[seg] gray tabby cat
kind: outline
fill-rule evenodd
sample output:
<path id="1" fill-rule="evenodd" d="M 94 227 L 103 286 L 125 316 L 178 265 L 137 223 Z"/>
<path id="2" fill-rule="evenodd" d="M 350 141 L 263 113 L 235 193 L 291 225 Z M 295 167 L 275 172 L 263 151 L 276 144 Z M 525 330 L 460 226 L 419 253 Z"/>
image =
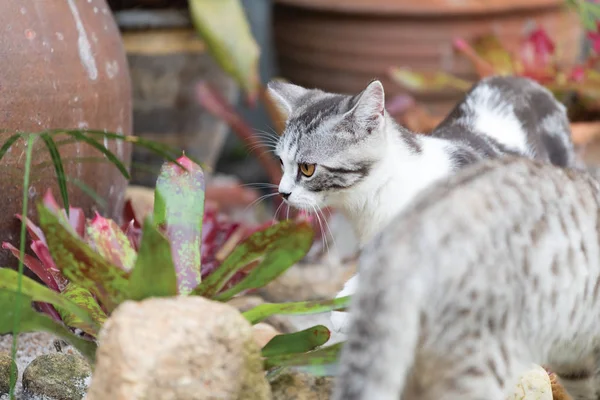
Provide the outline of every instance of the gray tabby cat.
<path id="1" fill-rule="evenodd" d="M 521 158 L 509 157 L 475 164 L 451 177 L 446 184 L 437 185 L 425 191 L 364 248 L 361 257 L 361 283 L 351 302 L 351 321 L 349 334 L 340 358 L 340 369 L 333 400 L 502 400 L 513 390 L 520 375 L 535 363 L 549 366 L 575 400 L 597 400 L 600 395 L 597 354 L 600 337 L 600 190 L 597 180 L 586 173 Z"/>
<path id="2" fill-rule="evenodd" d="M 564 166 L 575 166 L 575 158 L 565 107 L 557 101 L 548 90 L 531 80 L 517 77 L 490 77 L 482 80 L 473 87 L 439 127 L 429 135 L 417 135 L 397 124 L 385 111 L 384 88 L 379 81 L 374 81 L 360 94 L 353 96 L 329 93 L 286 83 L 270 82 L 268 88 L 287 118 L 286 128 L 276 147 L 276 154 L 280 157 L 284 172 L 278 190 L 290 205 L 313 212 L 325 206 L 337 208 L 349 219 L 362 247 L 386 225 L 424 188 L 455 173 L 466 166 L 482 160 L 508 155 L 516 155 Z M 335 329 L 344 332 L 347 313 L 334 312 L 332 319 Z M 354 292 L 358 279 L 357 275 L 349 280 L 339 296 L 349 295 Z"/>

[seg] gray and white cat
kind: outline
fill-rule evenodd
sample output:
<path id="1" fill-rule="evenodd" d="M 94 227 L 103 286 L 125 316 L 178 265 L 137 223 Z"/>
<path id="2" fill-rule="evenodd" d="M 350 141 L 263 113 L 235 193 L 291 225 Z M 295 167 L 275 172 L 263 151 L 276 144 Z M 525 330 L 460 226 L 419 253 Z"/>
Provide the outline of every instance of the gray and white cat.
<path id="1" fill-rule="evenodd" d="M 574 400 L 597 400 L 600 396 L 598 349 L 600 342 L 600 188 L 597 180 L 584 172 L 517 157 L 508 157 L 478 163 L 455 174 L 448 181 L 425 190 L 363 249 L 361 256 L 361 282 L 350 304 L 350 330 L 340 358 L 340 369 L 332 400 L 503 400 L 513 391 L 518 378 L 535 363 L 549 366 Z"/>
<path id="2" fill-rule="evenodd" d="M 353 96 L 330 93 L 275 81 L 268 83 L 269 92 L 287 118 L 285 130 L 276 147 L 276 153 L 280 158 L 284 170 L 278 190 L 290 205 L 312 211 L 327 206 L 337 208 L 349 219 L 362 247 L 394 218 L 419 192 L 433 183 L 444 179 L 468 165 L 483 160 L 508 155 L 516 155 L 540 160 L 562 166 L 574 166 L 575 158 L 566 110 L 547 89 L 529 79 L 514 77 L 490 77 L 482 80 L 472 88 L 444 121 L 429 135 L 417 135 L 400 126 L 386 113 L 383 85 L 375 80 L 360 94 Z M 335 329 L 344 332 L 347 313 L 334 311 L 332 319 Z M 356 275 L 347 282 L 339 297 L 354 293 L 359 279 Z"/>

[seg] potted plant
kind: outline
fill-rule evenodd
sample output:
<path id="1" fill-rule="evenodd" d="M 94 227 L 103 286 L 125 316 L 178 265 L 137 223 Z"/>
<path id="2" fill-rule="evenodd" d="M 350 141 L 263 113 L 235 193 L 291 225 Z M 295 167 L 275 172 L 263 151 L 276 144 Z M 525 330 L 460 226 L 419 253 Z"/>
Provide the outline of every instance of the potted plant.
<path id="1" fill-rule="evenodd" d="M 564 61 L 573 62 L 578 55 L 581 27 L 576 23 L 577 15 L 565 8 L 563 0 L 492 0 L 488 1 L 470 0 L 461 1 L 433 0 L 414 1 L 410 0 L 276 0 L 274 23 L 274 36 L 280 75 L 297 84 L 342 93 L 358 93 L 373 77 L 381 78 L 386 88 L 386 94 L 390 97 L 403 93 L 402 88 L 390 84 L 391 80 L 386 73 L 390 66 L 408 67 L 421 71 L 442 71 L 467 79 L 476 78 L 476 72 L 471 65 L 453 51 L 452 37 L 461 37 L 468 41 L 480 35 L 493 33 L 510 48 L 517 47 L 523 34 L 537 27 L 544 27 L 554 40 L 560 39 L 566 50 L 560 55 Z M 439 115 L 447 112 L 460 97 L 456 91 L 440 90 L 416 98 L 431 111 Z"/>
<path id="2" fill-rule="evenodd" d="M 29 0 L 8 0 L 3 2 L 0 23 L 4 27 L 0 43 L 2 62 L 0 73 L 0 137 L 3 173 L 0 178 L 1 204 L 5 213 L 0 219 L 0 240 L 12 240 L 18 238 L 19 227 L 10 216 L 21 209 L 22 157 L 25 151 L 25 141 L 12 135 L 16 132 L 37 132 L 55 128 L 104 130 L 129 135 L 132 128 L 130 79 L 125 53 L 116 24 L 105 0 L 91 2 L 67 0 L 58 2 L 40 2 Z M 99 208 L 111 218 L 118 218 L 123 205 L 126 180 L 114 165 L 102 166 L 102 173 L 98 173 L 98 164 L 92 161 L 103 156 L 96 148 L 57 137 L 48 137 L 36 142 L 35 158 L 31 167 L 33 172 L 28 193 L 35 202 L 48 187 L 59 192 L 52 161 L 52 154 L 63 156 L 64 177 L 68 180 L 70 197 L 88 214 Z M 130 146 L 127 142 L 101 142 L 128 167 L 130 160 Z M 14 261 L 3 252 L 0 256 L 0 265 L 15 265 Z M 94 198 L 89 196 L 90 191 L 105 202 L 105 210 Z M 34 217 L 37 211 L 34 206 L 27 211 Z"/>

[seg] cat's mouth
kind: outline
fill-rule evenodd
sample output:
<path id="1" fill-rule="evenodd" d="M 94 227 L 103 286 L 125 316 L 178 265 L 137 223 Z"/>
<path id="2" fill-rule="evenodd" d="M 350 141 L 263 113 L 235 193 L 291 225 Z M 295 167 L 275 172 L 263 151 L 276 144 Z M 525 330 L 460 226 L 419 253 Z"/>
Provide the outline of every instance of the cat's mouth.
<path id="1" fill-rule="evenodd" d="M 315 208 L 315 206 L 307 202 L 303 202 L 291 201 L 287 199 L 282 200 L 288 205 L 299 210 L 311 212 L 313 212 Z"/>

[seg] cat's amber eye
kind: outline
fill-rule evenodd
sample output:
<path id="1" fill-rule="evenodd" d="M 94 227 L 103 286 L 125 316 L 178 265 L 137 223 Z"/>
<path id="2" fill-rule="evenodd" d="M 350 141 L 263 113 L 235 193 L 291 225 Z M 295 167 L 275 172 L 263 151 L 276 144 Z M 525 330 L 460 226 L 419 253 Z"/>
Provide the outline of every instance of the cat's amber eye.
<path id="1" fill-rule="evenodd" d="M 315 164 L 311 164 L 301 163 L 300 165 L 299 163 L 300 172 L 306 177 L 310 177 L 314 174 L 315 170 Z"/>

